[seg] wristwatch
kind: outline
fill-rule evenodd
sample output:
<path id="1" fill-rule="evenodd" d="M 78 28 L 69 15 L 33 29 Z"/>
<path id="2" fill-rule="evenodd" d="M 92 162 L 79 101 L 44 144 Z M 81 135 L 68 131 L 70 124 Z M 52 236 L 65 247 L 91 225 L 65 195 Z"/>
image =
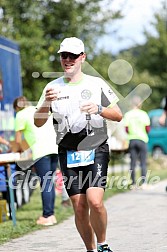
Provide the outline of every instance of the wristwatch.
<path id="1" fill-rule="evenodd" d="M 96 105 L 98 106 L 98 110 L 96 114 L 101 114 L 103 109 L 102 105 Z"/>

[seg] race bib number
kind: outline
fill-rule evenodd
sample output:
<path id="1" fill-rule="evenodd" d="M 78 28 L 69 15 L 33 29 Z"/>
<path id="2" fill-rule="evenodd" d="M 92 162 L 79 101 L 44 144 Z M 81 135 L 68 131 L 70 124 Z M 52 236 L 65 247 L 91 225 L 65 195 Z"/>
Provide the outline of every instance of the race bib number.
<path id="1" fill-rule="evenodd" d="M 92 151 L 67 151 L 67 167 L 70 168 L 74 167 L 83 166 L 89 165 L 94 163 L 95 154 L 95 150 L 90 150 Z"/>

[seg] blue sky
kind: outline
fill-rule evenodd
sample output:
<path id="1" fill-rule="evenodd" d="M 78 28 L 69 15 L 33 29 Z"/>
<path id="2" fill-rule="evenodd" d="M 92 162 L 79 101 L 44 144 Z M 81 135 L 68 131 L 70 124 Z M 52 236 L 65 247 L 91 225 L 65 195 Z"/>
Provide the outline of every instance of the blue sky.
<path id="1" fill-rule="evenodd" d="M 122 8 L 122 12 L 124 16 L 124 18 L 120 20 L 108 25 L 107 29 L 109 34 L 105 36 L 99 41 L 99 47 L 105 47 L 106 51 L 110 51 L 113 53 L 117 53 L 119 50 L 128 48 L 137 44 L 144 44 L 145 40 L 143 33 L 144 29 L 151 32 L 153 34 L 155 34 L 155 30 L 153 28 L 150 24 L 150 22 L 154 21 L 154 13 L 158 11 L 162 5 L 163 0 L 115 0 L 112 4 L 112 9 L 115 10 Z M 118 33 L 114 33 L 110 32 L 116 29 Z"/>

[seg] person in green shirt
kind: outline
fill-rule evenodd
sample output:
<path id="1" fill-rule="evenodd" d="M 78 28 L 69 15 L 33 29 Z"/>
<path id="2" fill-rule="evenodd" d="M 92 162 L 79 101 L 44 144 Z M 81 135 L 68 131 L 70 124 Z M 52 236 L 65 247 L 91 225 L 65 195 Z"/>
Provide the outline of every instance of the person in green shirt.
<path id="1" fill-rule="evenodd" d="M 146 174 L 147 170 L 146 165 L 147 151 L 148 133 L 150 129 L 150 120 L 148 115 L 145 111 L 141 109 L 141 101 L 140 97 L 136 96 L 132 98 L 132 110 L 129 111 L 125 113 L 124 118 L 124 123 L 128 134 L 130 159 L 131 159 L 130 164 L 130 169 L 132 182 L 132 186 L 136 184 L 135 169 L 137 160 L 139 159 L 141 168 L 141 179 L 138 181 L 143 184 L 145 181 Z"/>
<path id="2" fill-rule="evenodd" d="M 42 216 L 37 220 L 37 224 L 47 226 L 51 225 L 56 224 L 57 220 L 54 214 L 55 194 L 55 188 L 53 179 L 55 171 L 57 166 L 58 160 L 58 153 L 57 155 L 58 150 L 55 139 L 56 135 L 52 124 L 52 120 L 47 122 L 43 127 L 39 128 L 35 127 L 33 119 L 34 114 L 36 110 L 27 99 L 26 97 L 22 96 L 15 99 L 13 103 L 14 110 L 16 111 L 15 126 L 15 139 L 16 143 L 20 144 L 22 140 L 23 135 L 28 144 L 32 150 L 33 164 L 35 168 L 40 181 L 43 212 Z"/>

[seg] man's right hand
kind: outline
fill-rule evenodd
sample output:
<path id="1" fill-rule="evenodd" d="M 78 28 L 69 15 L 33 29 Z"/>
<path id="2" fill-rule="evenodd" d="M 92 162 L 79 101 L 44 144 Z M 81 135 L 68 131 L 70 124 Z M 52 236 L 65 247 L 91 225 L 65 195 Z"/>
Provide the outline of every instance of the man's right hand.
<path id="1" fill-rule="evenodd" d="M 50 100 L 50 102 L 56 100 L 57 100 L 58 96 L 60 92 L 60 89 L 56 88 L 58 89 L 50 87 L 46 90 L 45 96 L 45 100 L 49 102 Z"/>

